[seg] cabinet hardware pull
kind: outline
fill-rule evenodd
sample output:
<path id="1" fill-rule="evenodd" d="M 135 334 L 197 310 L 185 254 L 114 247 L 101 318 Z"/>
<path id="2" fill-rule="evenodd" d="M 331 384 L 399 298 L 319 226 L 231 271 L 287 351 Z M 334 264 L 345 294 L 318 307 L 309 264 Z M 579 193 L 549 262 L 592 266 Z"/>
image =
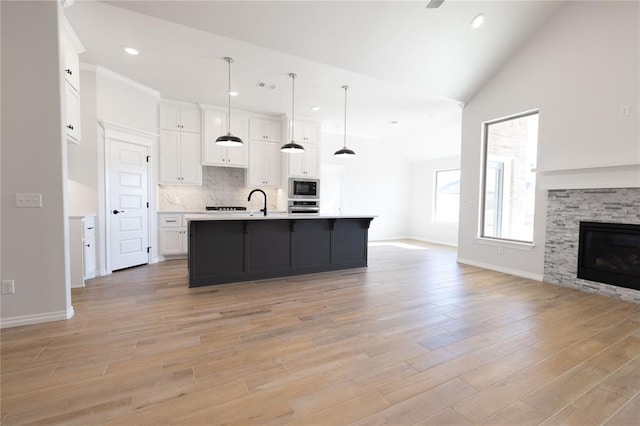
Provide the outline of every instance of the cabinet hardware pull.
<path id="1" fill-rule="evenodd" d="M 70 125 L 65 126 L 71 130 L 75 129 L 74 128 L 73 125 L 69 124 Z"/>
<path id="2" fill-rule="evenodd" d="M 114 209 L 112 213 L 115 214 L 124 213 L 124 210 L 116 210 Z"/>
<path id="3" fill-rule="evenodd" d="M 94 229 L 94 227 L 89 227 L 86 229 L 90 230 Z"/>
<path id="4" fill-rule="evenodd" d="M 91 245 L 90 244 L 86 244 L 86 247 L 91 247 Z"/>
<path id="5" fill-rule="evenodd" d="M 70 75 L 72 75 L 72 71 L 69 69 L 65 69 L 65 72 Z"/>

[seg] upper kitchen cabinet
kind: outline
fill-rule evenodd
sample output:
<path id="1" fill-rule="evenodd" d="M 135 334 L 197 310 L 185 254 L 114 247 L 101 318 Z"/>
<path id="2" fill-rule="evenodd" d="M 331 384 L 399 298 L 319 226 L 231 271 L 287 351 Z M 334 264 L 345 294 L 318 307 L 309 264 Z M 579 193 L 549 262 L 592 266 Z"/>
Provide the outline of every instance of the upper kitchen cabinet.
<path id="1" fill-rule="evenodd" d="M 81 117 L 79 93 L 69 84 L 65 82 L 65 97 L 64 95 L 65 103 L 65 134 L 66 132 L 68 142 L 72 142 L 78 144 L 80 143 L 80 121 Z"/>
<path id="2" fill-rule="evenodd" d="M 255 140 L 262 140 L 270 142 L 282 142 L 282 124 L 281 120 L 264 118 L 251 118 L 249 122 L 250 139 Z"/>
<path id="3" fill-rule="evenodd" d="M 63 73 L 65 77 L 65 96 L 64 100 L 65 104 L 65 132 L 68 142 L 79 144 L 81 136 L 80 127 L 80 99 L 79 56 L 85 49 L 65 17 L 63 15 L 62 26 L 62 46 L 64 54 Z"/>
<path id="4" fill-rule="evenodd" d="M 299 142 L 304 148 L 304 152 L 292 154 L 288 154 L 286 165 L 288 165 L 287 176 L 292 177 L 319 178 L 319 162 L 319 148 L 318 144 Z"/>
<path id="5" fill-rule="evenodd" d="M 288 154 L 283 157 L 283 169 L 285 178 L 289 177 L 320 178 L 320 124 L 317 122 L 309 120 L 294 120 L 293 139 L 305 148 L 303 153 Z M 291 133 L 291 127 L 287 130 Z"/>
<path id="6" fill-rule="evenodd" d="M 280 144 L 277 142 L 272 142 L 257 140 L 250 140 L 249 159 L 248 177 L 247 181 L 249 186 L 267 187 L 278 187 L 280 183 Z"/>
<path id="7" fill-rule="evenodd" d="M 202 144 L 203 148 L 203 156 L 202 165 L 243 168 L 248 168 L 249 144 L 248 136 L 249 132 L 249 121 L 248 116 L 233 112 L 231 126 L 233 135 L 239 137 L 243 140 L 244 145 L 236 147 L 228 147 L 217 145 L 215 142 L 217 138 L 228 133 L 227 124 L 227 114 L 218 111 L 205 109 L 203 112 L 203 127 L 204 131 Z"/>
<path id="8" fill-rule="evenodd" d="M 160 126 L 162 129 L 196 133 L 201 133 L 201 120 L 200 122 L 201 113 L 199 107 L 176 102 L 163 102 L 160 108 Z"/>
<path id="9" fill-rule="evenodd" d="M 294 139 L 296 142 L 313 143 L 320 143 L 320 127 L 319 123 L 311 121 L 305 120 L 295 120 L 294 133 Z"/>
<path id="10" fill-rule="evenodd" d="M 160 136 L 159 151 L 160 160 L 159 167 L 159 184 L 181 184 L 202 185 L 201 147 L 200 135 L 186 132 L 184 133 L 166 130 L 161 130 Z"/>
<path id="11" fill-rule="evenodd" d="M 80 88 L 79 73 L 79 55 L 77 43 L 73 41 L 72 36 L 65 35 L 63 43 L 64 59 L 64 71 L 65 81 L 79 93 Z"/>
<path id="12" fill-rule="evenodd" d="M 181 184 L 202 185 L 202 146 L 200 130 L 200 109 L 194 105 L 167 101 L 163 101 L 160 107 L 161 127 L 159 147 L 159 184 Z M 197 114 L 194 119 L 193 114 L 194 110 Z"/>

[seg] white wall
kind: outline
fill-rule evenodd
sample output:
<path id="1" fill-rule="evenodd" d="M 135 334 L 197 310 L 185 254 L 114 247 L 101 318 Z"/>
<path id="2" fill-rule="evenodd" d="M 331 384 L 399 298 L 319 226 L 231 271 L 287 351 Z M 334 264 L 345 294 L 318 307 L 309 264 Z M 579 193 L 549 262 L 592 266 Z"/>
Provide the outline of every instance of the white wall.
<path id="1" fill-rule="evenodd" d="M 412 238 L 445 245 L 457 246 L 458 240 L 458 223 L 434 222 L 435 196 L 435 172 L 441 170 L 451 170 L 460 168 L 460 156 L 454 156 L 412 163 L 411 168 L 411 185 L 410 234 Z"/>
<path id="2" fill-rule="evenodd" d="M 1 114 L 2 130 L 1 160 L 2 280 L 15 280 L 15 294 L 1 296 L 2 327 L 65 319 L 72 315 L 68 268 L 68 231 L 66 205 L 66 155 L 67 143 L 63 131 L 63 64 L 59 38 L 60 2 L 2 2 L 0 4 L 1 12 L 1 61 L 2 67 Z M 15 201 L 16 193 L 42 193 L 43 208 L 16 208 Z"/>
<path id="3" fill-rule="evenodd" d="M 97 77 L 97 120 L 103 120 L 157 134 L 159 123 L 159 92 L 144 86 L 101 67 L 96 67 Z"/>
<path id="4" fill-rule="evenodd" d="M 408 235 L 408 216 L 410 176 L 410 165 L 402 153 L 392 148 L 401 143 L 393 137 L 377 139 L 367 139 L 349 136 L 347 146 L 358 154 L 355 158 L 343 159 L 334 157 L 333 153 L 343 146 L 343 136 L 335 133 L 323 133 L 322 139 L 321 156 L 321 164 L 343 164 L 345 168 L 345 184 L 343 190 L 342 214 L 369 214 L 378 216 L 372 222 L 369 231 L 369 240 L 403 238 Z"/>
<path id="5" fill-rule="evenodd" d="M 80 146 L 69 146 L 69 172 L 70 186 L 73 190 L 70 194 L 70 208 L 79 211 L 72 214 L 97 214 L 97 236 L 96 241 L 98 274 L 106 274 L 106 247 L 105 184 L 104 156 L 105 150 L 104 141 L 99 123 L 105 121 L 156 134 L 158 130 L 160 96 L 158 92 L 102 67 L 83 63 L 80 74 L 82 131 Z M 151 235 L 151 242 L 155 242 L 155 215 L 152 215 L 150 223 Z M 150 195 L 151 211 L 155 211 L 155 190 Z M 156 146 L 153 157 L 158 158 Z"/>
<path id="6" fill-rule="evenodd" d="M 462 177 L 459 237 L 459 260 L 540 279 L 543 273 L 546 202 L 546 188 L 561 185 L 576 187 L 598 181 L 601 185 L 640 186 L 640 144 L 638 107 L 640 88 L 640 25 L 639 2 L 568 2 L 467 104 L 462 117 Z M 533 250 L 523 250 L 513 246 L 499 247 L 484 244 L 477 240 L 480 191 L 481 125 L 485 121 L 533 109 L 540 110 L 538 164 L 539 174 L 537 186 Z M 622 118 L 619 113 L 621 105 L 629 105 L 631 113 Z"/>

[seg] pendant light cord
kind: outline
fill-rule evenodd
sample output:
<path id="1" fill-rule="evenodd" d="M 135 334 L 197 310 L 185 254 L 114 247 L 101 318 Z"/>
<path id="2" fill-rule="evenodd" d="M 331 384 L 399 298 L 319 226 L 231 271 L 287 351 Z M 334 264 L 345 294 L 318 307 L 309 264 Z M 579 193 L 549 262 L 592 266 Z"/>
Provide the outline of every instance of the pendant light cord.
<path id="1" fill-rule="evenodd" d="M 225 60 L 227 61 L 228 65 L 228 114 L 227 118 L 228 124 L 227 131 L 228 129 L 228 134 L 231 134 L 231 118 L 230 120 L 231 113 L 230 109 L 231 101 L 231 63 L 233 59 L 229 57 L 226 57 Z"/>
<path id="2" fill-rule="evenodd" d="M 348 86 L 343 86 L 343 87 L 345 91 L 344 112 L 344 139 L 343 148 L 346 149 L 347 126 L 347 94 Z"/>
<path id="3" fill-rule="evenodd" d="M 289 75 L 292 79 L 292 110 L 291 131 L 291 141 L 294 142 L 294 133 L 295 111 L 295 82 L 296 74 L 294 73 L 290 73 Z"/>

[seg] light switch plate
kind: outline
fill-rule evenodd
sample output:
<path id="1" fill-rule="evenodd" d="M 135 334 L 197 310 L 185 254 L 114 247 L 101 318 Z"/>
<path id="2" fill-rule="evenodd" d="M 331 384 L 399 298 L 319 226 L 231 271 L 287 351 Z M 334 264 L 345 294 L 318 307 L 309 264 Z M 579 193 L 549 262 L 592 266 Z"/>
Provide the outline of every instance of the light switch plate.
<path id="1" fill-rule="evenodd" d="M 17 193 L 16 196 L 16 207 L 21 208 L 42 208 L 42 194 L 28 193 Z"/>
<path id="2" fill-rule="evenodd" d="M 1 293 L 2 294 L 14 294 L 15 292 L 14 280 L 2 280 Z"/>

